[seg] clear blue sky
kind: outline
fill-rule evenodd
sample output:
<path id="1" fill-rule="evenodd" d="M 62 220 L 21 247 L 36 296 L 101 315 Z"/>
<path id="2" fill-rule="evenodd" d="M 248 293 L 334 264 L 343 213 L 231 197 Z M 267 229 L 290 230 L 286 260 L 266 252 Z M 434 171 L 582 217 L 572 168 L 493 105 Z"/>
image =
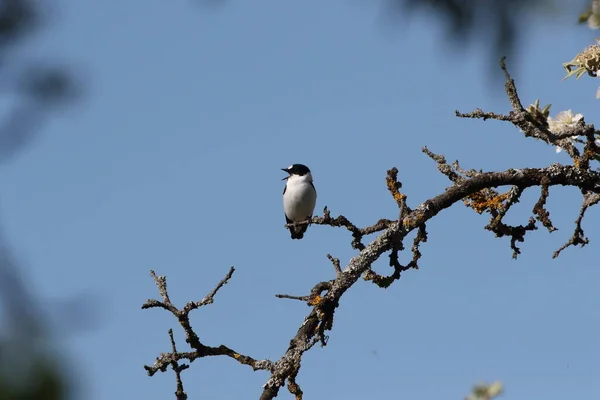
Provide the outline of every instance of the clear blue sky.
<path id="1" fill-rule="evenodd" d="M 328 251 L 345 263 L 354 255 L 347 231 L 313 225 L 302 241 L 292 241 L 283 226 L 281 168 L 300 161 L 314 171 L 319 211 L 325 206 L 361 225 L 397 216 L 397 209 L 384 186 L 385 170 L 396 165 L 412 207 L 444 190 L 448 182 L 419 150 L 424 144 L 469 168 L 490 170 L 568 162 L 568 156 L 542 143 L 525 139 L 514 126 L 492 121 L 458 120 L 453 110 L 469 111 L 477 107 L 501 112 L 510 109 L 501 87 L 488 80 L 488 44 L 480 41 L 463 51 L 447 42 L 440 21 L 423 12 L 393 31 L 381 23 L 379 5 L 348 1 L 250 2 L 231 0 L 221 7 L 203 8 L 193 1 L 123 0 L 116 2 L 64 0 L 43 38 L 28 47 L 31 54 L 65 60 L 80 68 L 89 82 L 87 101 L 49 119 L 40 138 L 1 172 L 3 224 L 34 292 L 44 300 L 44 311 L 69 298 L 85 299 L 92 324 L 81 322 L 87 329 L 54 326 L 57 344 L 79 379 L 78 399 L 170 399 L 175 389 L 172 371 L 149 378 L 142 367 L 170 348 L 166 330 L 174 327 L 182 351 L 185 344 L 175 318 L 161 310 L 141 311 L 144 300 L 158 296 L 148 270 L 167 275 L 171 297 L 178 304 L 202 298 L 234 264 L 237 272 L 212 305 L 194 313 L 192 323 L 205 345 L 225 344 L 255 358 L 279 359 L 310 308 L 298 302 L 275 299 L 275 293 L 305 295 L 316 282 L 332 278 L 333 270 L 325 256 Z M 306 353 L 298 380 L 308 399 L 408 398 L 415 400 L 462 399 L 476 381 L 501 379 L 505 384 L 507 400 L 585 398 L 600 390 L 597 244 L 600 240 L 597 209 L 590 210 L 584 227 L 593 244 L 583 249 L 567 249 L 557 261 L 550 256 L 572 234 L 580 200 L 576 190 L 552 187 L 549 208 L 558 231 L 549 235 L 543 228 L 527 236 L 520 259 L 513 262 L 507 239 L 497 239 L 483 228 L 488 221 L 459 204 L 432 220 L 419 271 L 410 271 L 387 291 L 360 280 L 342 299 L 328 346 Z M 593 98 L 598 84 L 587 78 L 562 82 L 562 66 L 598 34 L 574 25 L 577 9 L 569 16 L 551 20 L 532 18 L 517 61 L 509 60 L 524 102 L 553 103 L 552 114 L 571 108 L 593 123 L 600 101 Z M 257 399 L 268 376 L 224 357 L 198 360 L 182 377 L 190 399 Z M 508 220 L 524 224 L 539 192 L 528 192 Z M 385 257 L 375 265 L 381 273 L 389 271 Z"/>

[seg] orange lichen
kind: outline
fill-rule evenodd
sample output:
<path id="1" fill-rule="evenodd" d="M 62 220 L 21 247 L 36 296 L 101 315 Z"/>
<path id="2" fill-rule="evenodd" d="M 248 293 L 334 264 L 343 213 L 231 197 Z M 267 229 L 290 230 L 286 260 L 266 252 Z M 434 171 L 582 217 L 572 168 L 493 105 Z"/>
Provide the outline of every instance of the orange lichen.
<path id="1" fill-rule="evenodd" d="M 406 195 L 399 192 L 400 191 L 395 191 L 395 193 L 393 195 L 394 199 L 396 202 L 400 202 L 405 200 L 407 196 Z"/>
<path id="2" fill-rule="evenodd" d="M 401 206 L 405 200 L 407 196 L 399 192 L 399 187 L 401 187 L 400 183 L 396 180 L 397 175 L 397 171 L 394 167 L 394 169 L 388 171 L 388 175 L 386 178 L 386 185 L 389 191 L 398 205 Z"/>
<path id="3" fill-rule="evenodd" d="M 294 395 L 296 400 L 302 400 L 303 398 L 303 393 L 299 386 L 295 381 L 295 377 L 290 377 L 288 380 L 288 389 L 292 395 L 293 393 Z"/>
<path id="4" fill-rule="evenodd" d="M 388 188 L 388 189 L 393 196 L 394 199 L 398 204 L 405 199 L 406 199 L 406 195 L 400 193 L 397 187 L 397 183 L 393 180 L 388 178 L 386 183 Z"/>
<path id="5" fill-rule="evenodd" d="M 409 230 L 423 223 L 425 218 L 425 217 L 424 213 L 417 213 L 414 217 L 410 219 L 408 218 L 404 218 L 402 222 L 404 228 L 408 230 Z"/>
<path id="6" fill-rule="evenodd" d="M 322 301 L 322 297 L 319 295 L 317 295 L 309 301 L 309 304 L 314 305 L 312 306 L 317 305 Z"/>
<path id="7" fill-rule="evenodd" d="M 479 191 L 467 197 L 467 200 L 465 200 L 466 205 L 470 207 L 475 211 L 480 214 L 489 209 L 497 209 L 502 206 L 502 203 L 508 198 L 508 193 L 504 193 L 490 198 L 483 193 L 483 191 Z"/>
<path id="8" fill-rule="evenodd" d="M 235 359 L 239 359 L 240 355 L 241 354 L 235 353 L 234 352 L 233 356 Z"/>
<path id="9" fill-rule="evenodd" d="M 574 166 L 579 169 L 580 168 L 586 169 L 589 168 L 589 160 L 595 158 L 597 154 L 596 151 L 589 149 L 585 149 L 581 158 L 575 158 L 574 161 Z"/>

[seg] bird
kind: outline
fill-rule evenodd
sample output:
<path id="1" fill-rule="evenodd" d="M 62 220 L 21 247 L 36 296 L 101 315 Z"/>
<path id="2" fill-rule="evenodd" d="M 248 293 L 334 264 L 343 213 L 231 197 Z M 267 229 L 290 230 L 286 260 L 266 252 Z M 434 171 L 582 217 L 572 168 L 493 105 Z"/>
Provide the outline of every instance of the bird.
<path id="1" fill-rule="evenodd" d="M 317 193 L 313 183 L 313 178 L 310 169 L 306 166 L 302 164 L 293 164 L 287 168 L 281 168 L 290 175 L 285 177 L 286 183 L 283 192 L 283 202 L 284 212 L 287 224 L 311 220 L 315 206 L 317 197 Z M 308 223 L 303 225 L 293 226 L 289 227 L 290 233 L 292 239 L 302 239 L 308 227 Z"/>

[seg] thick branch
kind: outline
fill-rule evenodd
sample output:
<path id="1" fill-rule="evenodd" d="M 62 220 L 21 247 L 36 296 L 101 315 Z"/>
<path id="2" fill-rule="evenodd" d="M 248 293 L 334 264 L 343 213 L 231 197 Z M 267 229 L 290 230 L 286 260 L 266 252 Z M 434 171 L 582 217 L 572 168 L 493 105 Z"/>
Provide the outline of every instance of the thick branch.
<path id="1" fill-rule="evenodd" d="M 397 180 L 398 171 L 394 168 L 388 171 L 386 184 L 400 210 L 398 221 L 382 219 L 372 226 L 360 229 L 343 216 L 332 218 L 326 206 L 323 216 L 291 225 L 313 224 L 344 227 L 353 234 L 352 247 L 360 251 L 343 270 L 338 259 L 328 255 L 336 274 L 335 279 L 317 283 L 307 296 L 277 295 L 277 297 L 305 301 L 312 308 L 281 358 L 275 363 L 268 360 L 259 361 L 239 354 L 225 346 L 209 347 L 201 343 L 189 324 L 188 313 L 193 309 L 212 303 L 214 295 L 231 278 L 232 270 L 208 296 L 199 302 L 189 302 L 181 311 L 172 305 L 168 297 L 165 278 L 153 276 L 163 300 L 148 300 L 142 308 L 160 307 L 169 311 L 177 317 L 186 334 L 186 340 L 195 351 L 185 353 L 177 352 L 173 340 L 171 353 L 162 354 L 152 367 L 145 367 L 150 376 L 171 366 L 179 378 L 179 372 L 188 366 L 177 363 L 183 359 L 192 361 L 198 358 L 213 355 L 227 355 L 254 369 L 269 370 L 271 374 L 263 389 L 261 400 L 274 399 L 287 380 L 289 390 L 298 400 L 302 399 L 303 392 L 296 381 L 303 354 L 319 342 L 325 346 L 327 342 L 326 332 L 332 329 L 335 311 L 343 294 L 362 276 L 382 287 L 387 287 L 401 276 L 407 269 L 418 268 L 417 262 L 421 256 L 419 245 L 427 240 L 426 222 L 443 210 L 461 201 L 479 213 L 487 212 L 492 216 L 486 228 L 499 236 L 510 236 L 514 257 L 520 252 L 515 243 L 523 241 L 526 232 L 536 229 L 536 218 L 550 231 L 555 230 L 545 206 L 551 186 L 560 185 L 578 187 L 585 195 L 573 237 L 554 254 L 555 258 L 566 246 L 589 243 L 580 226 L 586 209 L 600 201 L 600 173 L 589 170 L 589 161 L 598 154 L 593 125 L 577 124 L 568 133 L 554 134 L 548 128 L 547 121 L 536 117 L 524 109 L 514 83 L 507 70 L 503 58 L 501 66 L 506 78 L 506 90 L 512 109 L 507 115 L 485 112 L 479 109 L 467 114 L 456 112 L 458 117 L 489 119 L 508 121 L 522 130 L 524 134 L 564 148 L 574 161 L 572 167 L 555 164 L 545 168 L 511 169 L 499 172 L 466 171 L 460 168 L 458 161 L 449 166 L 444 157 L 423 148 L 424 152 L 436 161 L 439 170 L 454 183 L 442 193 L 424 202 L 412 211 L 406 203 L 406 195 L 400 193 L 401 184 Z M 534 186 L 541 186 L 541 195 L 533 209 L 534 215 L 525 226 L 511 226 L 504 223 L 503 218 L 525 190 Z M 390 252 L 390 264 L 395 270 L 390 276 L 380 276 L 371 270 L 372 264 L 385 252 Z M 399 252 L 404 249 L 403 240 L 414 230 L 418 230 L 412 245 L 412 260 L 404 267 L 399 261 Z M 586 136 L 586 141 L 582 157 L 569 136 Z M 367 246 L 362 243 L 363 236 L 378 232 L 382 233 Z M 504 186 L 512 187 L 501 194 L 495 189 Z M 178 377 L 177 393 L 184 393 Z"/>
<path id="2" fill-rule="evenodd" d="M 342 296 L 371 266 L 383 253 L 392 249 L 393 243 L 403 239 L 411 231 L 418 228 L 441 211 L 451 206 L 455 203 L 483 189 L 509 185 L 524 189 L 529 187 L 547 185 L 547 186 L 562 185 L 574 186 L 593 193 L 600 193 L 600 173 L 593 171 L 579 169 L 573 166 L 564 166 L 555 164 L 545 168 L 510 169 L 500 172 L 481 172 L 468 179 L 464 178 L 450 187 L 443 193 L 423 203 L 405 217 L 400 223 L 394 222 L 378 237 L 356 256 L 350 260 L 349 264 L 332 283 L 331 287 L 307 317 L 283 356 L 275 365 L 271 377 L 264 386 L 261 400 L 269 400 L 275 397 L 287 378 L 296 371 L 302 354 L 313 338 L 319 331 L 320 319 L 317 314 L 325 308 L 336 308 Z"/>
<path id="3" fill-rule="evenodd" d="M 415 268 L 420 255 L 418 245 L 426 240 L 425 223 L 443 210 L 462 200 L 486 191 L 486 196 L 502 197 L 503 203 L 496 205 L 489 204 L 487 209 L 492 213 L 493 222 L 500 219 L 526 188 L 534 186 L 542 186 L 545 193 L 550 186 L 565 185 L 577 187 L 588 194 L 579 221 L 587 207 L 600 201 L 600 173 L 571 166 L 554 165 L 544 168 L 511 169 L 499 172 L 484 172 L 470 171 L 458 173 L 445 163 L 445 159 L 423 149 L 438 160 L 438 165 L 453 181 L 453 185 L 440 194 L 420 204 L 416 209 L 409 212 L 399 221 L 388 222 L 380 235 L 355 256 L 342 271 L 339 265 L 339 261 L 330 256 L 336 272 L 336 279 L 316 284 L 308 296 L 294 296 L 284 295 L 279 297 L 294 298 L 307 302 L 312 308 L 281 358 L 275 363 L 268 360 L 257 360 L 240 354 L 225 346 L 211 347 L 202 344 L 190 326 L 188 314 L 192 309 L 211 303 L 215 293 L 230 279 L 233 269 L 202 301 L 189 303 L 180 311 L 170 301 L 166 288 L 166 279 L 152 274 L 163 300 L 148 300 L 142 308 L 160 307 L 168 310 L 177 317 L 186 334 L 186 340 L 195 351 L 189 352 L 175 352 L 161 354 L 152 367 L 145 367 L 150 376 L 159 371 L 165 371 L 169 366 L 182 369 L 177 362 L 184 359 L 191 362 L 200 357 L 216 355 L 225 355 L 257 370 L 268 370 L 272 374 L 263 387 L 262 400 L 274 399 L 287 380 L 289 389 L 298 399 L 303 394 L 296 381 L 303 353 L 319 342 L 324 346 L 327 342 L 326 332 L 332 329 L 334 314 L 344 293 L 364 274 L 367 278 L 372 265 L 384 252 L 391 251 L 390 262 L 395 272 L 389 277 L 381 277 L 391 282 L 398 278 L 400 273 L 410 268 Z M 412 248 L 413 258 L 409 265 L 403 266 L 399 263 L 397 253 L 401 244 L 408 234 L 418 229 Z M 500 196 L 493 188 L 502 186 L 513 186 L 510 190 Z M 344 216 L 339 216 L 336 221 L 347 221 Z M 331 218 L 327 214 L 323 219 Z"/>

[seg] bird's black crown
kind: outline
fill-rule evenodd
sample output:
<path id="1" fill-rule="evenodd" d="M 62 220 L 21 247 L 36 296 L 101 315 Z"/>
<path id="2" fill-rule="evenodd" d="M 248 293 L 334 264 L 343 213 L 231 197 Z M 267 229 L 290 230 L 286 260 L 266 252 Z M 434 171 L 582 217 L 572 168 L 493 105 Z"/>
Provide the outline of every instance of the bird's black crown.
<path id="1" fill-rule="evenodd" d="M 310 169 L 306 166 L 302 164 L 294 164 L 289 167 L 283 170 L 290 174 L 302 176 L 307 174 L 310 173 Z"/>

